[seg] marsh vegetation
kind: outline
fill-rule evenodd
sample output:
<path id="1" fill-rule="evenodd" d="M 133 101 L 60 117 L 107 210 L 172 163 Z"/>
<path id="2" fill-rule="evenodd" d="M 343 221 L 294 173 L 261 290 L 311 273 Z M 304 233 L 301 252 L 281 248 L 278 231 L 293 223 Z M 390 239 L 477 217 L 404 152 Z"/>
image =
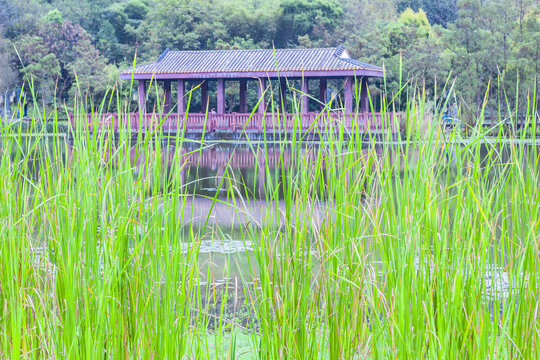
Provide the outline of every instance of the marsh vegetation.
<path id="1" fill-rule="evenodd" d="M 180 135 L 166 137 L 158 131 L 133 138 L 127 134 L 74 132 L 70 142 L 55 125 L 56 114 L 51 115 L 52 131 L 46 127 L 27 137 L 20 127 L 3 122 L 1 137 L 0 181 L 0 358 L 189 358 L 244 359 L 479 358 L 538 358 L 540 354 L 540 223 L 539 172 L 540 146 L 536 139 L 537 108 L 529 101 L 526 138 L 508 138 L 501 127 L 494 127 L 488 140 L 482 127 L 471 128 L 469 139 L 463 139 L 460 131 L 443 131 L 437 122 L 418 132 L 416 125 L 424 121 L 424 102 L 422 95 L 408 99 L 404 139 L 367 140 L 360 134 L 331 136 L 315 145 L 297 140 L 272 144 L 266 141 L 225 144 L 188 141 Z M 234 159 L 242 152 L 253 165 L 241 168 Z M 74 116 L 87 113 L 81 106 Z M 95 109 L 101 110 L 114 96 Z"/>

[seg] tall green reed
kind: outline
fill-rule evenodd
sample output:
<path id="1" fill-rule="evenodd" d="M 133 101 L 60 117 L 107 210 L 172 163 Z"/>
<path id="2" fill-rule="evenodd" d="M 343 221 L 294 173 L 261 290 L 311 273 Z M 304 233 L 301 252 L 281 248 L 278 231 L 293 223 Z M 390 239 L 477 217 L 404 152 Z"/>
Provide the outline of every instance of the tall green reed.
<path id="1" fill-rule="evenodd" d="M 448 134 L 440 129 L 440 112 L 426 125 L 426 92 L 412 87 L 408 90 L 403 136 L 388 133 L 367 137 L 358 129 L 349 132 L 341 123 L 331 125 L 338 136 L 325 137 L 317 147 L 306 147 L 296 125 L 288 136 L 288 145 L 280 144 L 281 166 L 272 169 L 265 156 L 271 144 L 264 138 L 261 146 L 247 140 L 257 158 L 266 187 L 262 199 L 267 209 L 260 223 L 252 222 L 239 230 L 250 249 L 244 283 L 246 311 L 255 315 L 249 328 L 252 350 L 244 356 L 263 359 L 426 358 L 534 358 L 539 356 L 539 251 L 538 144 L 523 132 L 520 139 L 508 138 L 502 130 L 492 137 L 479 125 L 468 139 L 456 128 Z M 195 200 L 186 190 L 186 155 L 169 149 L 172 143 L 180 150 L 186 141 L 183 133 L 167 138 L 159 126 L 153 133 L 133 139 L 127 131 L 111 136 L 104 132 L 89 133 L 75 128 L 71 145 L 60 139 L 57 111 L 48 115 L 35 113 L 31 127 L 41 118 L 51 118 L 54 133 L 25 138 L 20 126 L 2 125 L 0 233 L 0 356 L 4 358 L 119 358 L 233 358 L 239 355 L 227 316 L 227 289 L 220 295 L 209 266 L 201 268 L 198 262 L 201 241 L 209 236 L 208 219 L 202 228 L 194 227 L 193 214 L 186 211 Z M 216 188 L 227 188 L 226 197 L 211 196 L 211 207 L 220 202 L 232 203 L 235 209 L 255 207 L 250 193 L 228 164 Z M 97 120 L 113 102 L 121 113 L 129 110 L 115 88 L 98 106 L 89 108 L 79 100 L 73 110 L 78 119 L 90 111 Z M 527 124 L 536 136 L 537 108 L 528 101 Z M 383 117 L 388 117 L 395 104 L 381 99 Z M 202 142 L 189 150 L 195 156 L 208 145 Z M 159 102 L 154 111 L 165 118 Z M 279 117 L 279 110 L 269 107 L 268 112 Z M 218 306 L 217 316 L 211 316 L 210 308 Z M 295 121 L 301 122 L 301 112 L 296 111 Z M 293 165 L 287 165 L 286 150 Z M 232 324 L 233 333 L 242 331 Z"/>

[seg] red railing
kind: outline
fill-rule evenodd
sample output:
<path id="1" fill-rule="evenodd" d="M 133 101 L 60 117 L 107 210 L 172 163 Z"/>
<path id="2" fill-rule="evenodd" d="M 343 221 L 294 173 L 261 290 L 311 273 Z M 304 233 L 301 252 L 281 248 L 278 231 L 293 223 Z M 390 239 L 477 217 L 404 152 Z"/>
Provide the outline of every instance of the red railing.
<path id="1" fill-rule="evenodd" d="M 377 113 L 365 112 L 349 114 L 344 114 L 339 112 L 325 113 L 312 112 L 303 114 L 283 114 L 279 113 L 267 114 L 244 114 L 240 113 L 224 114 L 172 114 L 159 116 L 155 113 L 142 114 L 136 113 L 123 114 L 111 113 L 76 115 L 70 114 L 70 121 L 74 129 L 79 129 L 91 131 L 112 131 L 117 132 L 122 130 L 133 132 L 159 130 L 170 132 L 182 131 L 184 127 L 186 131 L 195 130 L 240 132 L 245 130 L 252 132 L 278 132 L 291 131 L 295 129 L 301 132 L 328 131 L 338 131 L 343 128 L 347 130 L 357 129 L 364 132 L 373 131 L 382 131 L 389 128 L 394 133 L 399 122 L 398 113 Z"/>

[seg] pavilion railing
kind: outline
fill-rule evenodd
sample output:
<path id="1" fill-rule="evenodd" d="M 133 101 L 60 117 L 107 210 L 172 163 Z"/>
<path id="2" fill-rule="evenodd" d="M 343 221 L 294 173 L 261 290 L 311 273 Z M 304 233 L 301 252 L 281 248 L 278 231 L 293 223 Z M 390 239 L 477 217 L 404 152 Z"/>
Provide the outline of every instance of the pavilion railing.
<path id="1" fill-rule="evenodd" d="M 297 130 L 301 132 L 332 131 L 336 132 L 343 128 L 347 130 L 356 130 L 365 132 L 389 130 L 394 132 L 399 121 L 399 114 L 391 112 L 385 113 L 360 112 L 349 114 L 345 114 L 338 112 L 312 112 L 299 115 L 287 113 L 247 114 L 238 113 L 224 114 L 180 114 L 174 113 L 160 116 L 155 113 L 142 114 L 136 113 L 121 114 L 111 113 L 76 115 L 70 114 L 70 121 L 74 130 L 101 131 L 112 131 L 147 132 L 157 130 L 172 132 L 187 131 L 215 131 L 238 132 L 244 131 L 257 132 L 281 132 Z"/>

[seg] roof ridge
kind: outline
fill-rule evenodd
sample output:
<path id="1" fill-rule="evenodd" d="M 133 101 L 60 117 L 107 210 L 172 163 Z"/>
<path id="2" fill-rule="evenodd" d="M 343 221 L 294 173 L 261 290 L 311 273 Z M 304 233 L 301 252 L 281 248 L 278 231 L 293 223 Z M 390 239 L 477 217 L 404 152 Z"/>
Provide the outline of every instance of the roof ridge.
<path id="1" fill-rule="evenodd" d="M 335 56 L 339 58 L 341 58 L 341 55 L 345 52 L 346 48 L 341 44 L 336 48 L 333 50 L 335 50 L 334 55 Z"/>
<path id="2" fill-rule="evenodd" d="M 381 67 L 364 62 L 359 60 L 347 58 L 344 58 L 338 57 L 339 60 L 353 65 L 360 66 L 367 69 L 377 69 L 382 70 L 382 67 Z"/>
<path id="3" fill-rule="evenodd" d="M 175 53 L 179 53 L 181 52 L 185 53 L 189 53 L 206 52 L 204 53 L 213 52 L 228 52 L 239 51 L 237 52 L 244 51 L 248 52 L 267 51 L 273 50 L 278 51 L 289 51 L 316 50 L 320 50 L 335 51 L 337 48 L 333 48 L 327 47 L 329 48 L 295 48 L 265 49 L 261 48 L 255 49 L 222 49 L 200 50 L 170 50 L 170 52 Z"/>
<path id="4" fill-rule="evenodd" d="M 170 51 L 171 50 L 167 47 L 159 57 L 157 61 L 158 62 L 160 62 Z"/>

